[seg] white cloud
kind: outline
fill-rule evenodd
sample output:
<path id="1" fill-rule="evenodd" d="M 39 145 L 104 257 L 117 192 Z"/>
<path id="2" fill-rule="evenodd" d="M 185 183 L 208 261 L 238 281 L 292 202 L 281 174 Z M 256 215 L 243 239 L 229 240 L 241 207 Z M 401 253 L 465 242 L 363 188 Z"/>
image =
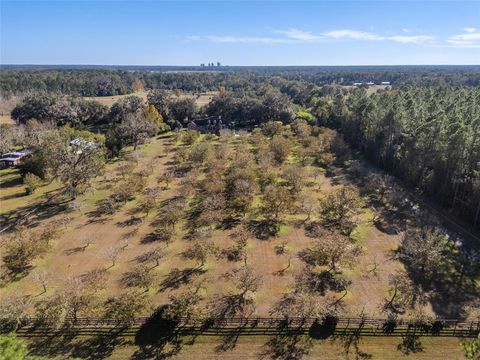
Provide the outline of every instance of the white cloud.
<path id="1" fill-rule="evenodd" d="M 477 31 L 477 29 L 473 27 L 468 27 L 464 28 L 464 31 L 468 33 L 473 33 Z"/>
<path id="2" fill-rule="evenodd" d="M 400 35 L 396 36 L 391 36 L 386 39 L 402 43 L 413 43 L 417 44 L 429 42 L 430 42 L 436 39 L 432 36 L 422 35 L 415 35 L 409 36 Z"/>
<path id="3" fill-rule="evenodd" d="M 422 35 L 406 35 L 384 36 L 369 32 L 356 31 L 352 30 L 336 30 L 328 32 L 322 34 L 328 38 L 339 39 L 347 39 L 367 41 L 391 41 L 403 43 L 413 43 L 418 44 L 432 41 L 436 38 L 432 36 Z"/>
<path id="4" fill-rule="evenodd" d="M 342 39 L 363 40 L 383 40 L 384 38 L 373 33 L 366 32 L 347 29 L 341 30 L 335 30 L 323 33 L 324 36 L 331 39 Z"/>
<path id="5" fill-rule="evenodd" d="M 272 33 L 280 35 L 276 37 L 224 36 L 187 36 L 185 40 L 194 41 L 202 40 L 217 43 L 251 43 L 274 44 L 288 44 L 312 42 L 328 42 L 344 40 L 367 41 L 391 41 L 401 43 L 407 43 L 418 44 L 429 43 L 436 39 L 435 37 L 426 35 L 399 35 L 389 36 L 381 35 L 371 32 L 360 31 L 349 29 L 343 29 L 333 30 L 316 34 L 314 33 L 293 28 L 286 30 L 277 30 Z"/>
<path id="6" fill-rule="evenodd" d="M 265 44 L 286 43 L 291 42 L 290 40 L 283 38 L 261 37 L 246 37 L 224 36 L 206 36 L 205 39 L 215 43 L 261 43 Z"/>
<path id="7" fill-rule="evenodd" d="M 466 33 L 457 35 L 451 36 L 447 39 L 447 43 L 451 44 L 457 47 L 474 48 L 480 47 L 480 32 L 478 32 L 473 28 L 465 28 Z"/>
<path id="8" fill-rule="evenodd" d="M 286 36 L 287 38 L 302 41 L 312 41 L 321 40 L 324 38 L 321 36 L 312 34 L 311 32 L 306 32 L 301 30 L 295 29 L 290 29 L 288 30 L 281 30 L 275 31 L 275 33 L 282 34 Z"/>

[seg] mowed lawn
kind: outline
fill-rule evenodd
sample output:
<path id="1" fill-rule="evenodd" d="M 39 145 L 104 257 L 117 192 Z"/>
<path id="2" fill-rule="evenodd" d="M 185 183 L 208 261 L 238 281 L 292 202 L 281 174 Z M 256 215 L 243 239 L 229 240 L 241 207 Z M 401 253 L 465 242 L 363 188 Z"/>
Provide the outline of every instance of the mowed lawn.
<path id="1" fill-rule="evenodd" d="M 406 354 L 397 348 L 404 341 L 399 337 L 361 337 L 357 343 L 348 338 L 341 338 L 325 340 L 313 340 L 313 346 L 303 359 L 340 360 L 370 359 L 385 360 L 460 360 L 465 359 L 462 352 L 459 338 L 444 338 L 428 337 L 420 338 L 421 351 Z M 135 359 L 148 359 L 156 357 L 146 356 L 141 347 L 135 344 L 135 338 L 129 337 L 110 338 L 78 337 L 71 339 L 59 337 L 48 340 L 43 338 L 28 339 L 32 354 L 47 355 L 54 360 L 66 359 L 70 356 L 83 358 L 120 360 Z M 183 343 L 175 355 L 164 357 L 175 360 L 248 359 L 268 359 L 273 358 L 272 348 L 268 345 L 272 338 L 267 336 L 240 336 L 237 341 L 235 347 L 226 351 L 220 351 L 218 347 L 223 338 L 212 336 L 199 336 L 194 339 L 190 338 L 180 339 Z M 162 352 L 166 354 L 173 349 L 173 345 L 167 345 Z"/>

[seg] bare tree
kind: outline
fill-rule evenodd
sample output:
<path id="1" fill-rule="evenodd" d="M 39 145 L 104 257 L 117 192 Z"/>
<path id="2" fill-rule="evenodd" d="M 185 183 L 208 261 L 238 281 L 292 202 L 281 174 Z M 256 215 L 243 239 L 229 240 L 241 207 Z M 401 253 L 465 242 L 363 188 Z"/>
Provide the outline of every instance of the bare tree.
<path id="1" fill-rule="evenodd" d="M 160 264 L 160 260 L 165 257 L 166 253 L 165 250 L 159 247 L 155 247 L 147 251 L 141 255 L 137 258 L 139 262 L 145 263 L 146 262 L 153 262 L 155 263 L 155 267 L 158 267 Z"/>
<path id="2" fill-rule="evenodd" d="M 101 257 L 108 260 L 112 263 L 110 267 L 114 267 L 119 256 L 121 251 L 121 248 L 117 246 L 110 246 L 106 248 L 101 252 Z"/>
<path id="3" fill-rule="evenodd" d="M 414 306 L 415 298 L 414 284 L 405 272 L 401 272 L 399 271 L 389 277 L 389 289 L 390 299 L 386 301 L 384 305 L 384 309 L 392 311 L 396 313 L 405 312 L 405 310 Z"/>
<path id="4" fill-rule="evenodd" d="M 310 318 L 320 318 L 331 311 L 329 306 L 318 295 L 306 292 L 298 291 L 294 291 L 284 295 L 273 307 L 270 312 L 271 315 L 279 315 L 285 318 L 299 318 L 303 319 Z"/>
<path id="5" fill-rule="evenodd" d="M 165 190 L 168 190 L 171 183 L 174 177 L 174 175 L 172 171 L 168 170 L 165 170 L 159 177 L 158 175 L 157 181 L 160 185 L 162 182 L 165 186 L 164 187 Z"/>
<path id="6" fill-rule="evenodd" d="M 29 297 L 20 295 L 3 296 L 0 302 L 0 317 L 4 322 L 10 326 L 12 331 L 16 331 L 28 317 L 27 311 L 31 304 L 31 300 Z"/>
<path id="7" fill-rule="evenodd" d="M 109 298 L 105 305 L 105 318 L 115 320 L 124 325 L 130 325 L 134 323 L 136 317 L 138 316 L 148 308 L 148 301 L 145 294 L 143 294 L 136 292 L 128 292 L 118 296 Z"/>
<path id="8" fill-rule="evenodd" d="M 145 214 L 145 217 L 148 217 L 149 213 L 156 207 L 157 203 L 155 196 L 147 195 L 145 195 L 143 199 L 140 200 L 138 204 L 138 208 Z"/>
<path id="9" fill-rule="evenodd" d="M 146 292 L 148 291 L 155 282 L 156 278 L 155 273 L 150 270 L 152 269 L 147 267 L 143 265 L 138 265 L 131 271 L 123 274 L 121 280 L 124 285 L 128 287 L 137 287 L 144 288 Z"/>
<path id="10" fill-rule="evenodd" d="M 177 294 L 170 296 L 170 302 L 167 306 L 164 314 L 165 318 L 170 320 L 181 321 L 181 325 L 185 326 L 186 325 L 193 324 L 204 317 L 205 313 L 204 309 L 200 305 L 200 303 L 203 299 L 198 287 L 196 288 L 190 288 L 185 292 L 177 295 Z"/>
<path id="11" fill-rule="evenodd" d="M 232 280 L 235 286 L 240 292 L 240 296 L 246 296 L 247 293 L 255 293 L 261 285 L 262 281 L 262 277 L 256 273 L 252 267 L 248 266 L 244 266 L 239 269 L 233 271 L 229 276 Z"/>
<path id="12" fill-rule="evenodd" d="M 116 169 L 123 179 L 125 180 L 127 176 L 133 173 L 137 165 L 137 163 L 133 161 L 127 161 L 125 162 L 124 162 L 120 165 Z"/>
<path id="13" fill-rule="evenodd" d="M 66 318 L 68 314 L 68 304 L 67 297 L 61 292 L 57 291 L 57 292 L 47 298 L 40 301 L 35 304 L 35 316 L 39 321 L 41 325 L 50 328 L 56 329 L 60 328 L 65 324 Z"/>
<path id="14" fill-rule="evenodd" d="M 209 256 L 216 254 L 218 250 L 214 243 L 208 240 L 203 240 L 201 241 L 197 241 L 184 252 L 183 255 L 186 259 L 195 260 L 198 266 L 203 267 Z"/>
<path id="15" fill-rule="evenodd" d="M 174 230 L 177 222 L 180 221 L 183 216 L 185 207 L 185 202 L 181 199 L 171 199 L 166 206 L 162 207 L 159 211 L 158 217 L 160 222 L 166 226 L 170 226 Z"/>
<path id="16" fill-rule="evenodd" d="M 82 243 L 82 251 L 84 251 L 91 245 L 95 242 L 93 237 L 88 235 L 87 236 L 83 238 Z"/>
<path id="17" fill-rule="evenodd" d="M 302 260 L 308 265 L 313 267 L 318 266 L 323 266 L 327 267 L 329 273 L 339 273 L 339 265 L 348 266 L 352 265 L 356 258 L 361 253 L 361 249 L 344 236 L 336 232 L 330 232 L 317 240 L 313 247 L 307 249 L 302 252 L 301 255 Z"/>
<path id="18" fill-rule="evenodd" d="M 32 281 L 36 284 L 43 288 L 43 292 L 44 294 L 47 290 L 47 286 L 50 282 L 52 278 L 52 273 L 48 271 L 44 270 L 38 270 L 32 274 Z"/>
<path id="19" fill-rule="evenodd" d="M 304 221 L 305 222 L 306 222 L 310 221 L 312 214 L 316 212 L 319 206 L 319 201 L 312 192 L 303 191 L 298 196 L 300 204 L 300 208 L 307 216 Z"/>
<path id="20" fill-rule="evenodd" d="M 94 307 L 96 298 L 96 294 L 81 277 L 69 277 L 64 286 L 64 291 L 62 295 L 66 297 L 66 303 L 67 315 L 72 318 L 76 322 L 79 312 L 84 312 L 90 310 Z"/>
<path id="21" fill-rule="evenodd" d="M 278 221 L 281 215 L 290 209 L 292 199 L 288 189 L 280 185 L 272 184 L 273 185 L 268 185 L 265 189 L 262 201 L 262 211 L 268 219 Z"/>
<path id="22" fill-rule="evenodd" d="M 236 317 L 249 317 L 255 312 L 255 300 L 256 292 L 261 284 L 262 279 L 251 267 L 245 266 L 226 274 L 226 277 L 232 280 L 235 286 L 236 290 L 225 295 L 215 297 L 209 305 L 210 311 L 210 316 L 218 322 L 220 322 L 227 318 Z"/>

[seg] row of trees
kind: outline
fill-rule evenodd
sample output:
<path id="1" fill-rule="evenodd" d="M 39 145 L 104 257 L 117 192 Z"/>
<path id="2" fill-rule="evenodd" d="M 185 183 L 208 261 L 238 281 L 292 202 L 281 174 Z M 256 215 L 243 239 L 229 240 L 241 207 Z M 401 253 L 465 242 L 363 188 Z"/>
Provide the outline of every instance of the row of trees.
<path id="1" fill-rule="evenodd" d="M 279 120 L 285 123 L 291 122 L 294 117 L 293 105 L 289 96 L 271 87 L 261 87 L 255 92 L 241 94 L 233 92 L 226 92 L 225 88 L 221 88 L 211 103 L 204 109 L 198 109 L 194 97 L 176 97 L 165 90 L 151 90 L 148 95 L 147 106 L 154 106 L 163 120 L 173 128 L 185 126 L 188 120 L 200 116 L 222 116 L 227 122 L 232 122 L 241 127 L 252 127 L 273 120 Z M 35 119 L 41 122 L 51 122 L 59 126 L 67 124 L 78 128 L 95 125 L 120 123 L 127 114 L 139 112 L 146 107 L 141 97 L 129 96 L 121 99 L 112 105 L 111 110 L 97 102 L 77 97 L 55 95 L 50 93 L 41 93 L 33 95 L 26 96 L 21 103 L 13 109 L 11 114 L 12 118 L 24 125 L 28 120 Z"/>
<path id="2" fill-rule="evenodd" d="M 408 86 L 397 90 L 368 95 L 365 91 L 360 90 L 345 94 L 339 93 L 322 97 L 314 107 L 314 113 L 318 115 L 320 123 L 338 129 L 349 143 L 360 150 L 378 165 L 402 179 L 409 186 L 417 189 L 433 198 L 447 208 L 453 209 L 475 226 L 480 227 L 480 125 L 479 88 L 462 87 L 458 88 L 424 88 Z"/>
<path id="3" fill-rule="evenodd" d="M 270 67 L 229 67 L 229 72 L 181 72 L 189 68 L 180 69 L 176 72 L 163 71 L 162 67 L 140 68 L 121 69 L 65 69 L 36 69 L 32 68 L 16 69 L 5 69 L 0 72 L 0 89 L 4 95 L 41 91 L 83 96 L 111 96 L 131 93 L 145 88 L 152 89 L 162 88 L 171 90 L 178 89 L 190 92 L 214 91 L 220 86 L 235 90 L 249 89 L 252 85 L 268 81 L 274 82 L 278 79 L 312 83 L 318 85 L 333 84 L 350 85 L 354 82 L 363 82 L 372 81 L 376 83 L 387 81 L 397 84 L 411 84 L 419 86 L 446 85 L 462 85 L 477 86 L 480 80 L 478 68 L 474 66 L 468 67 L 400 67 Z"/>

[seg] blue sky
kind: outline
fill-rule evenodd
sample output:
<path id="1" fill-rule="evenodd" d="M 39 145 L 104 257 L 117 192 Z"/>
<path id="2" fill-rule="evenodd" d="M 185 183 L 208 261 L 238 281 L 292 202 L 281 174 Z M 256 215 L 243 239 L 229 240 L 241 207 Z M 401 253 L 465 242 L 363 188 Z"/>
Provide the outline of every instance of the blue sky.
<path id="1" fill-rule="evenodd" d="M 261 1 L 216 1 L 212 2 L 194 1 L 60 1 L 56 2 L 36 1 L 1 1 L 0 61 L 4 64 L 113 64 L 136 65 L 197 65 L 204 62 L 219 61 L 228 65 L 327 65 L 432 64 L 480 64 L 480 1 L 383 1 L 379 2 L 361 1 Z"/>

